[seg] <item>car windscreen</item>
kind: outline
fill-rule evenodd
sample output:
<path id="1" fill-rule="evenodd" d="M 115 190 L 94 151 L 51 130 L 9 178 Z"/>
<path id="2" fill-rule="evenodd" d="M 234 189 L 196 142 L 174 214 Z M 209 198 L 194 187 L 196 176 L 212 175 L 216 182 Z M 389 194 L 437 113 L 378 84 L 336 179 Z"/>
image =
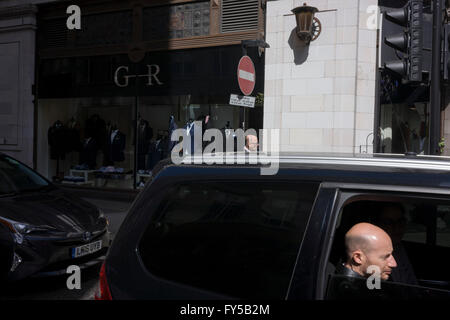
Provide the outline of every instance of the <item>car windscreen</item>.
<path id="1" fill-rule="evenodd" d="M 50 185 L 47 181 L 32 170 L 12 158 L 5 156 L 0 156 L 0 196 L 30 191 L 40 190 Z"/>

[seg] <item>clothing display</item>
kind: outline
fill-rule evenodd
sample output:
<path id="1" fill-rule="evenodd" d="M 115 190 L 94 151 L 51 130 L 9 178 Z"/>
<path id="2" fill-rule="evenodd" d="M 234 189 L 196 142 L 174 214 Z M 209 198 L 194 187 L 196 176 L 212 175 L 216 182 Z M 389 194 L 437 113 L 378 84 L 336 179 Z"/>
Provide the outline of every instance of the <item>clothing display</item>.
<path id="1" fill-rule="evenodd" d="M 107 131 L 106 122 L 98 114 L 94 114 L 90 116 L 86 122 L 85 133 L 85 137 L 90 137 L 94 138 L 97 143 L 98 150 L 102 150 L 104 156 L 103 158 L 105 163 L 109 161 L 108 154 L 109 156 L 108 145 L 107 141 L 109 136 Z"/>
<path id="2" fill-rule="evenodd" d="M 88 165 L 86 164 L 80 164 L 82 165 L 77 165 L 73 166 L 73 169 L 76 170 L 90 170 Z"/>
<path id="3" fill-rule="evenodd" d="M 124 168 L 120 168 L 120 167 L 117 168 L 113 166 L 110 166 L 106 167 L 101 167 L 96 171 L 103 173 L 124 173 Z"/>
<path id="4" fill-rule="evenodd" d="M 131 174 L 134 172 L 131 170 L 127 171 L 126 172 L 124 168 L 117 168 L 113 166 L 109 166 L 105 167 L 102 167 L 98 169 L 98 170 L 94 172 L 95 178 L 105 179 L 112 180 L 122 180 L 126 179 L 126 176 Z"/>
<path id="5" fill-rule="evenodd" d="M 148 153 L 150 142 L 153 136 L 153 129 L 152 129 L 147 121 L 143 119 L 138 120 L 137 137 L 138 137 L 137 142 L 138 140 L 137 147 L 137 153 L 140 154 L 144 154 L 144 155 Z"/>
<path id="6" fill-rule="evenodd" d="M 110 164 L 112 164 L 115 162 L 120 162 L 125 160 L 124 149 L 125 151 L 126 138 L 125 134 L 124 134 L 117 129 L 116 129 L 111 132 L 110 139 L 108 139 L 108 152 L 107 154 Z"/>
<path id="7" fill-rule="evenodd" d="M 202 150 L 207 144 L 200 136 L 205 133 L 209 126 L 213 126 L 218 120 L 209 115 L 210 108 L 200 108 L 196 105 L 184 114 L 180 108 L 173 107 L 165 108 L 167 104 L 171 105 L 171 101 L 163 99 L 157 103 L 150 103 L 147 108 L 139 107 L 136 112 L 132 112 L 127 103 L 119 101 L 104 99 L 101 103 L 97 100 L 75 104 L 63 112 L 55 105 L 52 124 L 57 116 L 62 118 L 50 127 L 48 137 L 52 159 L 66 160 L 53 163 L 46 154 L 48 162 L 47 166 L 54 176 L 66 181 L 79 182 L 79 178 L 69 178 L 73 175 L 81 175 L 87 182 L 83 186 L 91 185 L 95 187 L 132 188 L 141 187 L 159 162 L 169 157 L 174 147 L 180 141 L 171 141 L 171 137 L 178 128 L 185 128 L 188 139 L 184 137 L 183 141 L 190 143 L 188 151 L 187 144 L 180 149 L 180 153 L 184 152 L 189 155 Z M 195 137 L 200 137 L 199 141 L 195 141 Z"/>
<path id="8" fill-rule="evenodd" d="M 86 137 L 90 137 L 94 138 L 97 142 L 97 143 L 100 149 L 104 146 L 107 135 L 106 128 L 106 124 L 104 120 L 97 114 L 94 114 L 88 119 L 86 123 L 85 134 Z"/>
<path id="9" fill-rule="evenodd" d="M 50 158 L 53 160 L 60 160 L 58 159 L 64 160 L 65 156 L 68 151 L 68 145 L 69 137 L 67 129 L 59 119 L 48 129 L 48 143 L 50 147 Z"/>
<path id="10" fill-rule="evenodd" d="M 148 156 L 146 169 L 151 170 L 153 169 L 156 164 L 157 163 L 164 158 L 164 144 L 161 136 L 160 139 L 155 141 L 150 144 Z"/>
<path id="11" fill-rule="evenodd" d="M 149 175 L 153 172 L 150 170 L 138 170 L 138 174 L 143 175 Z"/>
<path id="12" fill-rule="evenodd" d="M 66 125 L 67 131 L 67 152 L 80 152 L 82 148 L 82 145 L 80 135 L 80 126 L 79 122 L 75 120 L 76 119 L 72 117 Z"/>
<path id="13" fill-rule="evenodd" d="M 145 169 L 146 163 L 146 157 L 148 153 L 151 140 L 153 136 L 153 130 L 147 121 L 143 119 L 139 117 L 137 121 L 137 169 Z M 136 144 L 136 141 L 133 143 Z"/>
<path id="14" fill-rule="evenodd" d="M 85 182 L 85 181 L 84 177 L 76 176 L 64 176 L 63 181 L 79 183 L 80 182 Z"/>
<path id="15" fill-rule="evenodd" d="M 80 156 L 79 163 L 80 165 L 84 165 L 89 169 L 95 169 L 96 165 L 96 161 L 98 149 L 98 145 L 96 140 L 95 139 L 95 138 L 90 137 L 86 139 L 85 138 L 82 149 L 80 152 Z"/>
<path id="16" fill-rule="evenodd" d="M 177 142 L 171 140 L 172 133 L 177 129 L 178 129 L 178 127 L 176 123 L 173 115 L 169 117 L 169 121 L 168 138 L 168 145 L 167 150 L 169 154 L 170 154 L 173 148 L 176 144 Z"/>

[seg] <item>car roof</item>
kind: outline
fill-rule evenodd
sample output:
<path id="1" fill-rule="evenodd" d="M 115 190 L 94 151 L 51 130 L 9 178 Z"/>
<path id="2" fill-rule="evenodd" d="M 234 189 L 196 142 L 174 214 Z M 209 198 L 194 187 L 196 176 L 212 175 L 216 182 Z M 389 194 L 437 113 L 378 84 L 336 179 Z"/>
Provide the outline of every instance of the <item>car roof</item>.
<path id="1" fill-rule="evenodd" d="M 354 168 L 358 167 L 365 168 L 371 167 L 386 172 L 397 169 L 408 169 L 419 172 L 433 170 L 444 171 L 442 172 L 450 171 L 450 157 L 417 155 L 413 154 L 408 155 L 394 154 L 367 154 L 309 153 L 304 153 L 282 152 L 284 153 L 272 154 L 259 153 L 254 155 L 259 161 L 254 164 L 261 166 L 268 163 L 278 162 L 281 168 L 301 168 L 310 165 L 320 166 L 324 168 L 346 167 L 350 167 Z M 215 166 L 252 166 L 250 160 L 251 155 L 239 152 L 218 154 L 226 158 L 231 157 L 237 160 L 229 164 L 225 160 L 223 164 L 214 163 Z M 185 157 L 182 163 L 184 165 L 204 165 L 208 163 L 212 163 L 214 157 L 206 155 L 199 157 Z M 239 161 L 242 161 L 241 165 Z"/>
<path id="2" fill-rule="evenodd" d="M 275 155 L 258 154 L 260 161 L 256 164 L 249 163 L 249 154 L 239 153 L 225 153 L 224 156 L 247 161 L 244 165 L 235 162 L 231 164 L 211 164 L 211 156 L 195 157 L 185 157 L 180 165 L 173 164 L 170 158 L 160 162 L 153 170 L 153 177 L 157 176 L 161 170 L 166 171 L 171 176 L 177 175 L 196 176 L 226 176 L 237 175 L 243 178 L 254 178 L 256 172 L 248 169 L 258 169 L 271 166 L 262 164 L 268 161 L 278 161 L 279 169 L 276 173 L 276 178 L 299 179 L 322 182 L 328 182 L 391 185 L 398 185 L 419 187 L 450 188 L 450 157 L 444 157 L 413 155 L 385 154 L 335 154 L 299 153 L 282 153 Z M 231 167 L 237 170 L 230 171 Z M 168 169 L 170 173 L 164 169 Z"/>

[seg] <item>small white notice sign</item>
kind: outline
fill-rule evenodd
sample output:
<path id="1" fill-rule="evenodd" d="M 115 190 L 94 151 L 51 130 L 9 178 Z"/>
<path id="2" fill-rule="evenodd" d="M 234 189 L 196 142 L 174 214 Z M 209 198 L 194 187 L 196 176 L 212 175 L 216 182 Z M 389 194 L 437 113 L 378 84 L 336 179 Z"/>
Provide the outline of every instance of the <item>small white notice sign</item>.
<path id="1" fill-rule="evenodd" d="M 238 95 L 234 94 L 231 94 L 229 104 L 232 105 L 245 107 L 254 108 L 256 97 Z"/>

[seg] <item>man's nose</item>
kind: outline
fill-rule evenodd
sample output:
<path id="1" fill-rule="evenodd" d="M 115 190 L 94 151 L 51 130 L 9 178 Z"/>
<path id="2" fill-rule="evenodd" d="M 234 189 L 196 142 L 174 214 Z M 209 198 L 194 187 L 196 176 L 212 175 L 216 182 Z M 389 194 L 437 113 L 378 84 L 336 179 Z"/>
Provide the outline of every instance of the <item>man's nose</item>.
<path id="1" fill-rule="evenodd" d="M 388 266 L 392 268 L 396 268 L 397 267 L 397 263 L 394 257 L 395 256 L 391 256 L 391 258 L 390 258 Z"/>

